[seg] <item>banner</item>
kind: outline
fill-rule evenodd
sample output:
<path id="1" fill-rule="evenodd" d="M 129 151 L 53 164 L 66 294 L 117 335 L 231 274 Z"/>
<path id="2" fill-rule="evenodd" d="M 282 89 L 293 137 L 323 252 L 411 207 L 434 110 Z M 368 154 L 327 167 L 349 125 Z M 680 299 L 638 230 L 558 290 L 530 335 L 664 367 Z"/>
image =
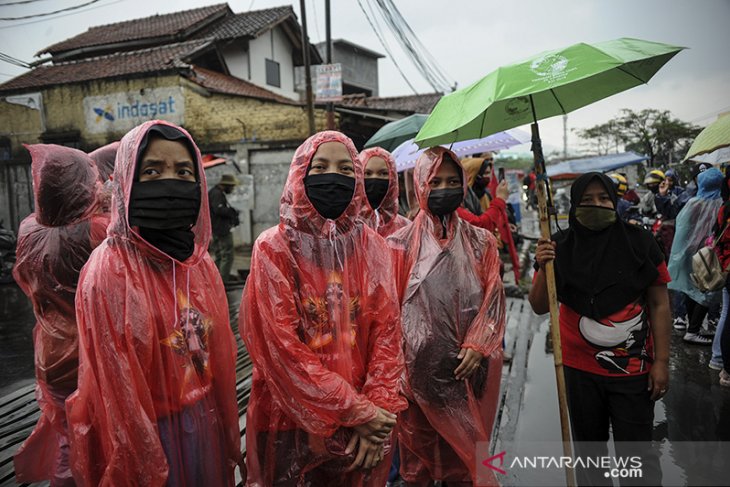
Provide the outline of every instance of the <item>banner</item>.
<path id="1" fill-rule="evenodd" d="M 342 67 L 340 63 L 325 65 L 319 65 L 315 66 L 316 70 L 316 83 L 315 102 L 332 102 L 341 101 L 342 97 Z"/>
<path id="2" fill-rule="evenodd" d="M 138 125 L 149 120 L 162 119 L 180 125 L 184 125 L 184 98 L 181 87 L 168 87 L 164 88 L 147 88 L 137 91 L 113 93 L 101 96 L 84 97 L 83 106 L 87 129 L 89 133 L 126 132 Z"/>

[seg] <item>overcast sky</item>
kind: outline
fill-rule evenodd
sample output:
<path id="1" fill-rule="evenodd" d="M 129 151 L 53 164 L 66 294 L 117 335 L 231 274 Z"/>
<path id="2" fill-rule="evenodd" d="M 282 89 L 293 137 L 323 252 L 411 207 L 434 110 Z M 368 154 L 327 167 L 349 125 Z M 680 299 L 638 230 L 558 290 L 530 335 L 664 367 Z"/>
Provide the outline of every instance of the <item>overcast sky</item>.
<path id="1" fill-rule="evenodd" d="M 543 51 L 562 47 L 578 42 L 593 42 L 622 37 L 633 37 L 688 47 L 667 64 L 649 83 L 570 113 L 568 120 L 568 129 L 583 128 L 610 120 L 622 107 L 637 110 L 645 108 L 668 109 L 678 118 L 702 125 L 710 124 L 719 112 L 730 110 L 730 0 L 523 0 L 512 2 L 484 0 L 394 0 L 402 14 L 450 79 L 463 88 L 501 65 L 513 63 Z M 0 22 L 0 51 L 28 62 L 41 49 L 82 32 L 93 26 L 220 3 L 214 0 L 101 0 L 88 7 L 52 17 Z M 368 23 L 356 0 L 332 0 L 332 38 L 344 38 L 384 54 L 384 49 Z M 37 0 L 21 5 L 5 5 L 19 0 L 0 0 L 0 17 L 16 17 L 47 12 L 85 3 L 91 0 Z M 379 61 L 380 96 L 408 95 L 413 93 L 396 69 L 392 59 L 386 58 Z M 420 94 L 433 91 L 409 61 L 392 36 L 386 32 L 386 40 L 398 64 Z M 315 43 L 324 40 L 324 0 L 306 0 L 310 39 Z M 558 117 L 540 123 L 543 139 L 550 148 L 562 148 L 562 119 Z M 232 0 L 228 2 L 234 13 L 290 4 L 285 0 Z M 5 81 L 25 70 L 0 61 L 0 81 Z M 575 135 L 569 135 L 569 147 L 575 150 L 582 143 Z M 299 16 L 299 1 L 294 1 L 294 8 Z"/>

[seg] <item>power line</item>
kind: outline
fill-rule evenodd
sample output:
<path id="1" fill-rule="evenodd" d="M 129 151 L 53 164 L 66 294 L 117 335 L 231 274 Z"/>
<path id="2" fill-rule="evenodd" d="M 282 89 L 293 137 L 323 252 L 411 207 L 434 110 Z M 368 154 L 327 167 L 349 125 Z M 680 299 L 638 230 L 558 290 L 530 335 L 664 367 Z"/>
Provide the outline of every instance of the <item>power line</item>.
<path id="1" fill-rule="evenodd" d="M 395 5 L 391 0 L 371 0 L 376 4 L 383 19 L 405 53 L 423 77 L 436 92 L 446 92 L 451 90 L 452 84 L 436 61 L 419 39 Z"/>
<path id="2" fill-rule="evenodd" d="M 373 31 L 393 63 L 401 76 L 413 92 L 415 94 L 419 94 L 410 82 L 407 76 L 404 74 L 392 53 L 377 29 L 375 27 L 368 13 L 365 9 L 361 1 L 362 0 L 357 0 L 359 6 L 365 16 Z"/>
<path id="3" fill-rule="evenodd" d="M 17 1 L 8 3 L 4 3 L 0 4 L 0 8 L 1 7 L 26 4 L 34 3 L 40 1 L 46 1 L 44 0 L 24 0 L 20 1 Z"/>
<path id="4" fill-rule="evenodd" d="M 19 17 L 0 17 L 0 21 L 9 21 L 22 20 L 53 15 L 85 7 L 98 2 L 99 0 L 90 0 L 89 2 L 79 5 L 57 10 L 52 12 L 48 12 L 39 14 L 28 15 Z"/>
<path id="5" fill-rule="evenodd" d="M 89 11 L 109 6 L 114 4 L 119 3 L 126 0 L 116 0 L 108 3 L 99 5 L 92 7 L 79 11 L 74 11 L 66 14 L 58 15 L 52 18 L 43 18 L 26 22 L 16 24 L 0 26 L 0 30 L 14 28 L 37 23 L 44 22 L 82 13 L 89 12 Z"/>
<path id="6" fill-rule="evenodd" d="M 28 69 L 31 68 L 31 64 L 4 53 L 0 52 L 0 60 L 19 67 Z"/>

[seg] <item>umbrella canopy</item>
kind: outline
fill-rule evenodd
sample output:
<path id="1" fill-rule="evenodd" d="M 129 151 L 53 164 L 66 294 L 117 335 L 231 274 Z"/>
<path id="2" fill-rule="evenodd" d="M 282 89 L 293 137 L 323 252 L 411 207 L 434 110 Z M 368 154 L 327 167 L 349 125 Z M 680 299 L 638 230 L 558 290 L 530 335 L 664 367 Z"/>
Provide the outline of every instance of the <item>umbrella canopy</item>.
<path id="1" fill-rule="evenodd" d="M 479 139 L 462 141 L 449 145 L 443 145 L 449 148 L 460 157 L 464 157 L 484 152 L 501 150 L 525 143 L 530 141 L 530 134 L 520 129 L 512 129 L 485 137 Z M 396 162 L 396 168 L 398 172 L 413 168 L 418 158 L 426 149 L 420 149 L 413 139 L 409 139 L 395 149 L 392 154 Z"/>
<path id="2" fill-rule="evenodd" d="M 663 65 L 684 48 L 665 44 L 635 39 L 623 38 L 594 44 L 579 43 L 563 49 L 545 52 L 523 62 L 499 68 L 472 85 L 443 97 L 436 106 L 415 139 L 419 146 L 426 147 L 476 138 L 572 111 L 609 96 L 647 82 Z"/>
<path id="3" fill-rule="evenodd" d="M 576 177 L 581 174 L 594 171 L 602 172 L 606 172 L 630 165 L 641 163 L 649 158 L 631 151 L 623 153 L 571 160 L 545 167 L 547 175 L 553 178 L 561 176 L 565 177 L 570 176 Z"/>
<path id="4" fill-rule="evenodd" d="M 730 161 L 730 115 L 725 115 L 703 129 L 694 141 L 687 153 L 685 160 L 692 160 L 698 162 L 707 162 L 715 164 Z"/>
<path id="5" fill-rule="evenodd" d="M 419 114 L 414 114 L 402 119 L 392 122 L 386 124 L 382 127 L 365 143 L 364 147 L 368 148 L 377 146 L 392 152 L 396 148 L 404 142 L 414 137 L 422 127 L 429 115 Z"/>

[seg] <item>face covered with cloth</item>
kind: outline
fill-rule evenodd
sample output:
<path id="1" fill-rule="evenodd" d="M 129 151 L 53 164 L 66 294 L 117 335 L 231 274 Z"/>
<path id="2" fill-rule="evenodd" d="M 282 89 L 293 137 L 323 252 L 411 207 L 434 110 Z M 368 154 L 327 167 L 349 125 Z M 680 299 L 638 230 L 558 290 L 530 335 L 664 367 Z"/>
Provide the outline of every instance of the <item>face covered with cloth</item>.
<path id="1" fill-rule="evenodd" d="M 206 250 L 211 233 L 205 176 L 199 151 L 187 131 L 163 121 L 151 121 L 134 128 L 121 141 L 114 170 L 113 205 L 107 239 L 94 251 L 80 278 L 76 303 L 80 342 L 80 364 L 78 389 L 67 402 L 74 477 L 86 485 L 233 485 L 233 472 L 241 457 L 235 379 L 236 347 L 229 321 L 227 301 L 221 278 Z"/>
<path id="2" fill-rule="evenodd" d="M 476 482 L 474 444 L 489 441 L 498 403 L 505 315 L 505 296 L 499 273 L 499 257 L 494 236 L 486 230 L 464 223 L 455 212 L 467 192 L 464 172 L 453 152 L 437 147 L 425 151 L 418 159 L 414 173 L 414 185 L 420 211 L 411 225 L 397 232 L 387 240 L 395 254 L 396 278 L 402 302 L 402 321 L 406 367 L 406 391 L 410 406 L 402 415 L 399 432 L 401 455 L 401 474 L 407 482 L 421 482 L 429 479 L 459 482 Z M 454 375 L 467 350 L 478 353 L 479 358 L 469 376 L 460 380 Z M 493 479 L 479 479 L 495 483 Z"/>
<path id="3" fill-rule="evenodd" d="M 406 407 L 397 385 L 403 369 L 398 305 L 388 250 L 381 237 L 357 219 L 365 197 L 362 165 L 351 140 L 339 132 L 327 131 L 312 135 L 295 152 L 281 199 L 279 225 L 264 232 L 254 245 L 251 269 L 240 311 L 240 331 L 254 364 L 252 391 L 247 413 L 247 447 L 248 485 L 262 486 L 283 483 L 302 485 L 385 485 L 390 464 L 390 440 L 386 440 L 383 459 L 374 469 L 347 471 L 359 450 L 345 451 L 357 428 L 378 417 L 380 408 L 393 414 Z"/>
<path id="4" fill-rule="evenodd" d="M 360 158 L 365 169 L 365 187 L 367 199 L 363 201 L 362 208 L 360 215 L 363 221 L 385 238 L 401 228 L 410 224 L 409 220 L 398 213 L 399 207 L 399 190 L 398 177 L 393 156 L 387 151 L 379 147 L 374 147 L 360 152 Z"/>

